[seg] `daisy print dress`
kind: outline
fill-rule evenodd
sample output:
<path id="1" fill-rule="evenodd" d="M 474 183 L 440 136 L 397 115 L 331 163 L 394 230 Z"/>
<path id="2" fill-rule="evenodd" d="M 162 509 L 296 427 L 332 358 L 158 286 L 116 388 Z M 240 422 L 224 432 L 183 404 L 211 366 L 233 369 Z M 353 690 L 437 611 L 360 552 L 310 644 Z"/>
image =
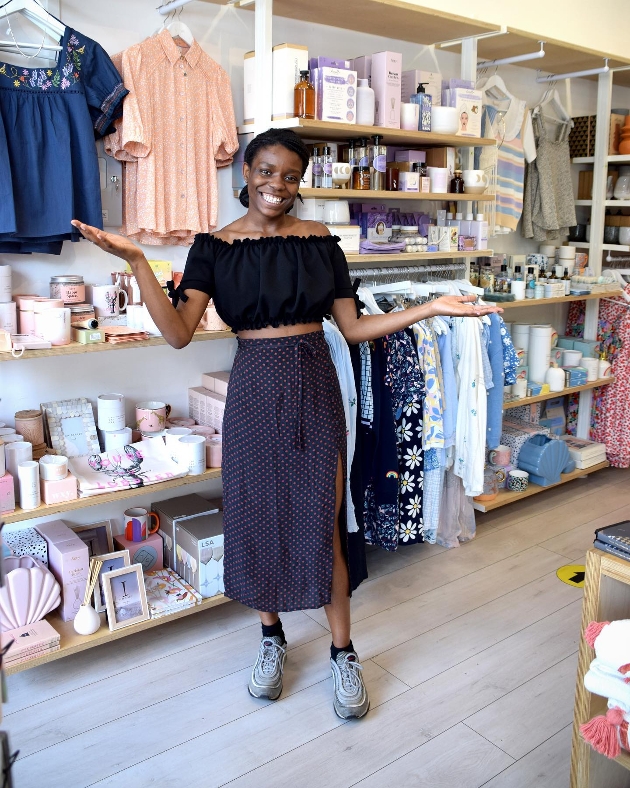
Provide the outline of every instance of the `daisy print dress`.
<path id="1" fill-rule="evenodd" d="M 423 542 L 423 493 L 424 459 L 422 447 L 425 385 L 414 341 L 409 333 L 401 331 L 385 337 L 387 362 L 385 381 L 391 392 L 392 407 L 396 431 L 396 438 L 399 472 L 399 545 L 408 545 Z"/>

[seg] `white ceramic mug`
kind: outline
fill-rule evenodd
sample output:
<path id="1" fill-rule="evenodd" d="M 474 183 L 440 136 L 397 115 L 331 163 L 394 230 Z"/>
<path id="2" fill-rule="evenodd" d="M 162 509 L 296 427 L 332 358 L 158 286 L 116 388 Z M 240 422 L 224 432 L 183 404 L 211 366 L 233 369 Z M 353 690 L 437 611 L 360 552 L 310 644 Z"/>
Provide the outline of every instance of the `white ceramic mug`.
<path id="1" fill-rule="evenodd" d="M 352 175 L 352 168 L 350 164 L 345 162 L 335 162 L 332 166 L 332 178 L 334 187 L 344 187 L 344 185 L 348 183 Z"/>
<path id="2" fill-rule="evenodd" d="M 206 440 L 203 436 L 197 435 L 186 435 L 179 438 L 180 460 L 188 469 L 189 475 L 198 475 L 204 473 L 206 466 Z"/>
<path id="3" fill-rule="evenodd" d="M 420 105 L 412 103 L 400 103 L 400 128 L 404 130 L 418 131 L 419 127 L 419 116 Z"/>
<path id="4" fill-rule="evenodd" d="M 165 430 L 165 434 L 164 438 L 167 450 L 172 460 L 178 463 L 183 459 L 185 451 L 180 444 L 180 439 L 185 436 L 192 434 L 192 429 L 184 427 L 173 427 Z"/>
<path id="5" fill-rule="evenodd" d="M 431 193 L 448 193 L 448 168 L 432 167 L 427 167 L 427 174 L 430 179 L 431 185 Z"/>
<path id="6" fill-rule="evenodd" d="M 103 431 L 110 431 L 119 430 L 125 427 L 125 400 L 124 395 L 116 393 L 98 395 L 97 401 L 98 423 L 98 428 Z"/>
<path id="7" fill-rule="evenodd" d="M 488 459 L 491 464 L 495 465 L 504 466 L 510 464 L 511 454 L 511 450 L 509 446 L 499 445 L 495 449 L 491 449 L 488 453 Z"/>
<path id="8" fill-rule="evenodd" d="M 91 288 L 91 298 L 95 311 L 96 317 L 113 317 L 117 316 L 126 309 L 128 300 L 126 292 L 117 285 L 93 285 Z"/>
<path id="9" fill-rule="evenodd" d="M 324 222 L 327 224 L 349 224 L 350 220 L 349 204 L 347 200 L 326 200 L 324 211 Z"/>
<path id="10" fill-rule="evenodd" d="M 170 414 L 171 410 L 171 406 L 162 402 L 156 401 L 144 401 L 136 404 L 135 408 L 136 416 L 136 428 L 143 433 L 153 433 L 164 431 L 166 421 Z"/>
<path id="11" fill-rule="evenodd" d="M 515 383 L 512 386 L 512 394 L 514 398 L 522 398 L 526 397 L 527 389 L 527 379 L 517 379 Z"/>
<path id="12" fill-rule="evenodd" d="M 465 193 L 481 194 L 486 190 L 489 184 L 489 179 L 484 170 L 463 170 L 462 175 L 464 182 L 464 189 Z"/>

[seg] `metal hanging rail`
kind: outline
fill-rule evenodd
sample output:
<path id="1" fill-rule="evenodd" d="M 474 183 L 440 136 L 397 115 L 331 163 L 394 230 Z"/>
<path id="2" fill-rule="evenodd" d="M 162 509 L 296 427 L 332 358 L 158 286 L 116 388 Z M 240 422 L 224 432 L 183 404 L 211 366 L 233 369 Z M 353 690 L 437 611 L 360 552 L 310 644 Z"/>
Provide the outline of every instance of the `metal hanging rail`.
<path id="1" fill-rule="evenodd" d="M 495 66 L 516 64 L 522 62 L 543 58 L 545 56 L 544 45 L 544 41 L 539 41 L 540 47 L 539 51 L 492 60 L 484 61 L 480 61 L 477 65 L 477 70 L 484 68 Z"/>
<path id="2" fill-rule="evenodd" d="M 565 79 L 577 78 L 603 74 L 607 73 L 611 70 L 608 64 L 608 58 L 604 58 L 605 65 L 603 67 L 561 74 L 551 74 L 545 77 L 538 76 L 535 81 L 538 83 L 542 83 L 553 82 Z"/>

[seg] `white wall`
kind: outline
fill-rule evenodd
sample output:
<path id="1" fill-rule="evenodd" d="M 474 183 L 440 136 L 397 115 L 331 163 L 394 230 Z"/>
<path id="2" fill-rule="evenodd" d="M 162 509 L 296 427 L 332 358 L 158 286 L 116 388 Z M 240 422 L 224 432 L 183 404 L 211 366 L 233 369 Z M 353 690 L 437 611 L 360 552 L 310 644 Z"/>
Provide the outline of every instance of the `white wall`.
<path id="1" fill-rule="evenodd" d="M 133 402 L 149 398 L 169 402 L 179 414 L 185 413 L 187 387 L 199 384 L 201 372 L 230 368 L 235 348 L 235 340 L 196 343 L 179 352 L 167 347 L 115 351 L 53 359 L 0 363 L 0 421 L 12 423 L 14 412 L 53 399 L 86 396 L 93 401 L 100 392 L 119 391 L 127 396 L 129 421 L 133 416 Z M 156 0 L 61 0 L 62 21 L 100 42 L 109 53 L 117 52 L 153 34 L 163 21 L 155 11 Z M 237 122 L 242 122 L 242 55 L 254 47 L 253 13 L 224 6 L 192 2 L 181 15 L 206 52 L 228 70 L 232 83 Z M 435 64 L 429 51 L 413 45 L 346 31 L 279 19 L 274 24 L 274 44 L 284 42 L 307 44 L 311 52 L 337 57 L 352 57 L 385 49 L 402 51 L 404 68 L 433 68 Z M 120 268 L 120 261 L 85 243 L 65 244 L 61 257 L 4 255 L 2 261 L 10 263 L 15 271 L 15 291 L 48 294 L 49 277 L 54 274 L 81 273 L 88 283 L 108 283 L 110 271 Z M 510 67 L 500 70 L 511 92 L 533 104 L 543 95 L 532 70 Z M 579 79 L 572 84 L 571 110 L 574 115 L 595 113 L 596 83 Z M 220 195 L 219 226 L 234 220 L 243 211 L 231 191 L 230 170 L 219 172 Z M 72 522 L 90 522 L 103 517 L 120 517 L 123 505 L 87 509 L 71 513 L 66 519 Z M 146 247 L 151 257 L 172 260 L 177 271 L 183 269 L 187 250 L 176 247 Z M 534 246 L 515 235 L 492 240 L 493 247 L 499 251 L 527 251 Z M 459 76 L 459 55 L 442 51 L 436 55 L 444 76 Z M 630 89 L 615 89 L 613 106 L 630 106 Z M 552 321 L 559 328 L 564 321 L 562 310 L 556 310 Z M 527 319 L 540 320 L 539 309 L 527 313 Z M 218 491 L 218 482 L 207 489 L 214 494 Z M 149 494 L 142 501 L 153 500 Z"/>

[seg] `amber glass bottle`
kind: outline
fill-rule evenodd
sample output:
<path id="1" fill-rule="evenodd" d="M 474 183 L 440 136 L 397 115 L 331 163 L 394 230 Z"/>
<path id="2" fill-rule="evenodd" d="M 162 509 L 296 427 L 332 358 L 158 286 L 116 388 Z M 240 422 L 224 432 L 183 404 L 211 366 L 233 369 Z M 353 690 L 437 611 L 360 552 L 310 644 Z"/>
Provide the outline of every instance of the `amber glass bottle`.
<path id="1" fill-rule="evenodd" d="M 309 80 L 309 71 L 300 71 L 300 80 L 296 85 L 294 91 L 294 113 L 296 117 L 307 119 L 315 119 L 315 90 L 314 86 Z"/>

